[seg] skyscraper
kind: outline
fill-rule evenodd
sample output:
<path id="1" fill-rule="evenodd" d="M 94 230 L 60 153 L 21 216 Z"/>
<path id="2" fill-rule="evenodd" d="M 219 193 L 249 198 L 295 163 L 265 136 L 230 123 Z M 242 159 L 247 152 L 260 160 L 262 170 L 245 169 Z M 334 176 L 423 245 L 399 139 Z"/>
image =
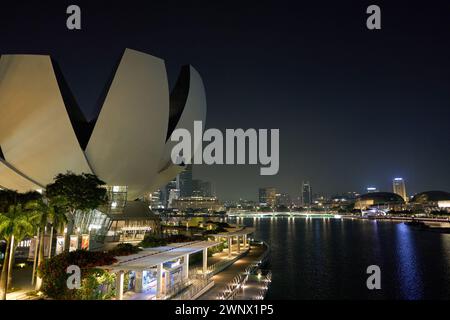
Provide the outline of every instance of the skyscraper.
<path id="1" fill-rule="evenodd" d="M 192 181 L 192 196 L 196 196 L 209 197 L 213 196 L 212 187 L 211 182 L 197 179 L 193 180 Z"/>
<path id="2" fill-rule="evenodd" d="M 282 206 L 289 207 L 292 203 L 290 195 L 286 193 L 277 193 L 276 196 L 276 205 L 278 206 Z"/>
<path id="3" fill-rule="evenodd" d="M 180 191 L 180 196 L 183 197 L 188 197 L 192 196 L 193 187 L 192 170 L 192 165 L 187 165 L 184 171 L 179 174 L 177 178 L 177 182 L 178 188 Z"/>
<path id="4" fill-rule="evenodd" d="M 310 184 L 308 181 L 302 181 L 301 198 L 302 201 L 301 202 L 303 206 L 307 206 L 311 205 L 312 201 L 311 185 Z"/>
<path id="5" fill-rule="evenodd" d="M 177 191 L 179 195 L 179 192 L 177 180 L 173 180 L 167 184 L 161 191 L 162 191 L 161 197 L 161 203 L 164 207 L 165 208 L 169 208 L 169 204 L 171 200 L 170 197 L 172 193 L 173 196 L 173 190 L 177 190 Z"/>
<path id="6" fill-rule="evenodd" d="M 405 201 L 405 202 L 408 201 L 407 195 L 406 192 L 405 182 L 404 182 L 403 178 L 395 178 L 393 181 L 393 192 L 401 196 Z"/>
<path id="7" fill-rule="evenodd" d="M 264 205 L 268 206 L 273 207 L 276 205 L 276 189 L 274 188 L 260 188 L 259 191 L 259 201 L 260 205 Z"/>

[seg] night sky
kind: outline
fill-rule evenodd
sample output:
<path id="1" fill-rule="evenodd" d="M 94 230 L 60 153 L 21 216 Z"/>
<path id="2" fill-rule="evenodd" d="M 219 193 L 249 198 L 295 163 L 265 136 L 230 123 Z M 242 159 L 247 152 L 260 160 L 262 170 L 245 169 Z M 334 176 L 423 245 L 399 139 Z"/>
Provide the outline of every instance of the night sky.
<path id="1" fill-rule="evenodd" d="M 259 166 L 203 166 L 194 168 L 194 177 L 214 182 L 218 196 L 224 199 L 257 198 L 258 186 L 273 186 L 297 198 L 302 179 L 310 180 L 314 193 L 332 194 L 348 191 L 360 192 L 368 185 L 377 186 L 380 190 L 391 191 L 391 180 L 398 176 L 405 178 L 408 194 L 429 190 L 450 190 L 450 1 L 314 1 L 302 2 L 264 1 L 165 1 L 160 4 L 155 1 L 90 1 L 22 1 L 18 4 L 0 4 L 0 53 L 28 53 L 51 54 L 58 62 L 80 106 L 89 118 L 94 117 L 98 109 L 97 101 L 114 66 L 126 47 L 145 52 L 165 59 L 171 85 L 175 82 L 180 66 L 189 62 L 201 73 L 206 89 L 208 110 L 206 127 L 220 128 L 280 128 L 280 170 L 278 176 L 259 177 Z M 66 30 L 66 9 L 69 4 L 78 4 L 82 10 L 82 31 Z M 371 4 L 380 5 L 382 12 L 382 30 L 369 31 L 366 27 L 366 7 Z"/>

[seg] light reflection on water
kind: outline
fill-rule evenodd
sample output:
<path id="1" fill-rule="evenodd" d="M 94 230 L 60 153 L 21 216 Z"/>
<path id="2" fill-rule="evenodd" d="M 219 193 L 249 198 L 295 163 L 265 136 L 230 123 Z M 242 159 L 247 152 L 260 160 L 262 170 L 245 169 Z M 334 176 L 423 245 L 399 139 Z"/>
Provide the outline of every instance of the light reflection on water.
<path id="1" fill-rule="evenodd" d="M 398 277 L 402 295 L 402 298 L 410 300 L 422 299 L 423 295 L 421 272 L 417 260 L 416 246 L 414 245 L 413 230 L 404 224 L 396 224 L 396 250 L 398 253 L 397 260 L 398 268 Z"/>
<path id="2" fill-rule="evenodd" d="M 377 221 L 319 218 L 282 217 L 268 218 L 240 218 L 239 223 L 256 227 L 255 238 L 268 242 L 271 247 L 271 268 L 273 272 L 273 281 L 268 295 L 268 299 L 450 299 L 450 235 L 415 230 L 401 223 Z M 379 265 L 382 273 L 382 290 L 369 291 L 366 286 L 367 275 L 366 268 L 373 264 Z M 228 220 L 234 223 L 233 217 Z"/>

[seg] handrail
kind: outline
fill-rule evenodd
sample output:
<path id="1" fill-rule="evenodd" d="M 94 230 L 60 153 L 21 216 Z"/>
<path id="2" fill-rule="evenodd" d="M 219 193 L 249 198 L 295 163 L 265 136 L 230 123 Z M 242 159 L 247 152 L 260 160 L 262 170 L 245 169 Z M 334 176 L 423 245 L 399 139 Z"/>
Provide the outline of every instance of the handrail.
<path id="1" fill-rule="evenodd" d="M 233 300 L 239 292 L 239 291 L 245 284 L 248 281 L 249 275 L 253 273 L 260 268 L 263 263 L 268 259 L 270 251 L 270 246 L 262 240 L 260 243 L 266 246 L 267 249 L 264 252 L 257 260 L 246 268 L 243 274 L 238 274 L 232 281 L 228 283 L 225 290 L 221 293 L 217 295 L 217 300 Z M 266 284 L 262 290 L 257 295 L 256 299 L 263 299 L 268 289 L 268 285 L 271 281 L 272 276 L 272 272 L 270 270 L 266 275 L 264 280 Z"/>
<path id="2" fill-rule="evenodd" d="M 184 292 L 173 298 L 173 300 L 189 300 L 197 294 L 211 283 L 213 282 L 213 280 L 209 278 L 207 279 L 198 279 L 194 281 L 198 282 L 197 284 L 193 284 Z"/>

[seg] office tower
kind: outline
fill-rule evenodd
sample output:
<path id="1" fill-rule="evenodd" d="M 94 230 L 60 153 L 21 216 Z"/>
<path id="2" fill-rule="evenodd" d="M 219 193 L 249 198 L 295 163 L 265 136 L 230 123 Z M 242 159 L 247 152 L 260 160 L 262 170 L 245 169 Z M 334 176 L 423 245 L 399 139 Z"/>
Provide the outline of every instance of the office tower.
<path id="1" fill-rule="evenodd" d="M 184 171 L 179 174 L 177 178 L 177 187 L 180 191 L 180 196 L 183 197 L 188 197 L 192 196 L 193 187 L 192 174 L 192 165 L 187 165 Z"/>
<path id="2" fill-rule="evenodd" d="M 209 197 L 213 196 L 212 189 L 212 187 L 211 182 L 207 181 L 201 181 L 200 184 L 200 190 L 203 197 Z"/>
<path id="3" fill-rule="evenodd" d="M 173 180 L 167 184 L 161 191 L 162 193 L 160 199 L 161 197 L 161 203 L 164 207 L 165 208 L 169 208 L 169 201 L 172 190 L 178 190 L 178 192 L 179 192 L 177 180 Z"/>
<path id="4" fill-rule="evenodd" d="M 212 195 L 212 189 L 211 182 L 207 181 L 199 180 L 195 179 L 197 180 L 192 180 L 192 196 L 207 197 L 211 197 Z"/>
<path id="5" fill-rule="evenodd" d="M 408 200 L 406 192 L 405 181 L 404 182 L 403 178 L 395 178 L 393 181 L 393 192 L 399 195 L 407 202 Z"/>
<path id="6" fill-rule="evenodd" d="M 174 201 L 179 199 L 180 197 L 180 190 L 178 189 L 171 189 L 169 193 L 167 208 L 169 209 L 173 208 L 174 202 Z"/>
<path id="7" fill-rule="evenodd" d="M 157 190 L 149 194 L 149 198 L 148 198 L 150 209 L 159 209 L 164 207 L 164 205 L 162 201 L 163 199 L 163 191 L 160 189 Z"/>
<path id="8" fill-rule="evenodd" d="M 277 193 L 276 196 L 276 205 L 278 206 L 282 206 L 289 207 L 292 203 L 290 195 L 286 193 Z"/>
<path id="9" fill-rule="evenodd" d="M 274 188 L 260 188 L 259 191 L 259 201 L 260 205 L 264 205 L 268 206 L 273 207 L 276 205 L 276 189 Z"/>
<path id="10" fill-rule="evenodd" d="M 303 206 L 307 206 L 311 205 L 312 201 L 311 185 L 310 184 L 308 181 L 304 181 L 302 182 L 301 197 L 301 202 Z"/>

